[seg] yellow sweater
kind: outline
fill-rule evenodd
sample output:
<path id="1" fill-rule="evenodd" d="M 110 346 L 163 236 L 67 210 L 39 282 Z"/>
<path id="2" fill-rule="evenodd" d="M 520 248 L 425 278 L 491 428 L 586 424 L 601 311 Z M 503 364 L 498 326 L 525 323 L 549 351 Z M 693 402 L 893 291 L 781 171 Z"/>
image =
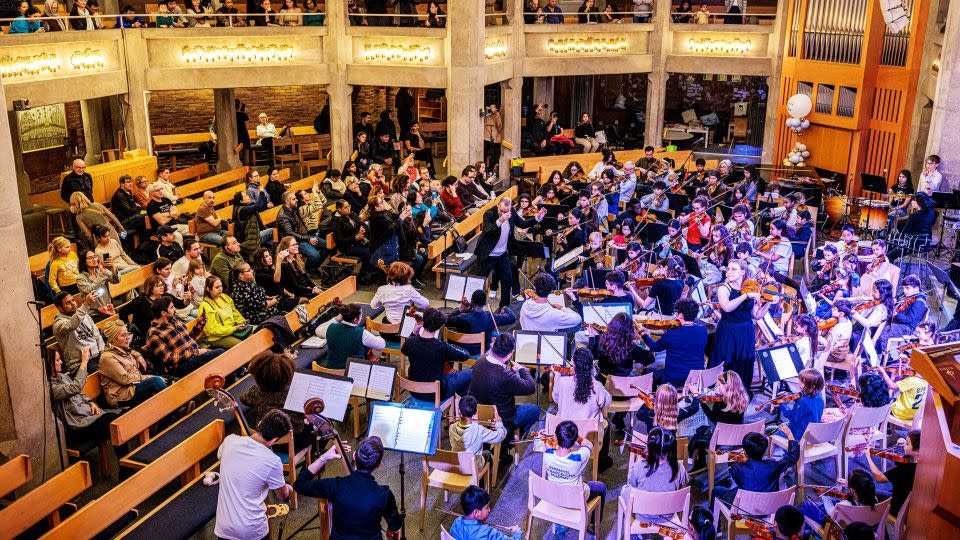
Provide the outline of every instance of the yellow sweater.
<path id="1" fill-rule="evenodd" d="M 75 251 L 71 251 L 68 256 L 51 260 L 49 274 L 49 284 L 54 293 L 59 293 L 62 287 L 75 285 L 79 275 L 78 264 L 78 257 Z"/>

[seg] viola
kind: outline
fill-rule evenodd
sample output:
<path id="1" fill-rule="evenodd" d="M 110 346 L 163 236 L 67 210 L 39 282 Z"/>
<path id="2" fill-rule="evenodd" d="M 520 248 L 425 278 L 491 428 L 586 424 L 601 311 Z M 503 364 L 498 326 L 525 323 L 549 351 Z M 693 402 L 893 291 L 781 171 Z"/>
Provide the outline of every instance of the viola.
<path id="1" fill-rule="evenodd" d="M 738 514 L 732 514 L 731 518 L 736 521 L 743 521 L 758 537 L 771 540 L 776 538 L 775 531 L 773 525 L 769 524 L 762 520 L 755 518 Z"/>
<path id="2" fill-rule="evenodd" d="M 634 322 L 651 330 L 659 330 L 663 331 L 680 327 L 681 325 L 680 321 L 675 319 L 658 320 L 648 319 L 639 319 Z"/>
<path id="3" fill-rule="evenodd" d="M 629 387 L 637 391 L 638 393 L 637 397 L 643 401 L 644 405 L 651 409 L 655 408 L 654 407 L 654 402 L 653 398 L 651 394 L 640 388 L 630 383 Z"/>
<path id="4" fill-rule="evenodd" d="M 795 343 L 800 340 L 801 336 L 785 336 L 777 340 L 770 342 L 769 347 L 777 347 L 788 344 Z"/>
<path id="5" fill-rule="evenodd" d="M 831 329 L 837 325 L 838 321 L 836 317 L 831 317 L 826 319 L 820 320 L 818 322 L 818 330 L 822 331 Z"/>
<path id="6" fill-rule="evenodd" d="M 789 394 L 772 399 L 762 404 L 755 407 L 755 411 L 759 411 L 765 408 L 769 407 L 773 408 L 788 402 L 795 401 L 803 397 L 804 393 L 795 393 Z"/>
<path id="7" fill-rule="evenodd" d="M 870 455 L 881 459 L 885 459 L 899 463 L 912 463 L 914 460 L 912 456 L 907 455 L 904 451 L 904 446 L 896 445 L 885 449 L 870 449 L 869 451 Z"/>
<path id="8" fill-rule="evenodd" d="M 859 399 L 860 395 L 858 391 L 852 389 L 831 384 L 827 384 L 826 387 L 828 389 L 834 394 L 843 395 Z"/>
<path id="9" fill-rule="evenodd" d="M 582 329 L 592 329 L 599 333 L 606 332 L 607 326 L 596 323 L 582 323 L 581 326 Z"/>

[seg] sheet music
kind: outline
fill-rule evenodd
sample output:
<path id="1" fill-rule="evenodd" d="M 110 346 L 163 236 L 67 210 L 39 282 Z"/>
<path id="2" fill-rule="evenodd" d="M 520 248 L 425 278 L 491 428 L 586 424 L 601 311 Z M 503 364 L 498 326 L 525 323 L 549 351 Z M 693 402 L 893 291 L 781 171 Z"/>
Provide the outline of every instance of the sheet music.
<path id="1" fill-rule="evenodd" d="M 526 334 L 518 332 L 515 336 L 516 338 L 515 361 L 522 364 L 537 364 L 537 357 L 539 340 L 539 336 L 535 334 Z"/>
<path id="2" fill-rule="evenodd" d="M 401 323 L 401 328 L 399 334 L 402 338 L 408 338 L 412 333 L 417 321 L 405 311 Z M 422 317 L 424 311 L 420 310 L 416 310 L 418 316 Z"/>
<path id="3" fill-rule="evenodd" d="M 486 289 L 486 279 L 481 277 L 457 274 L 448 274 L 448 281 L 444 296 L 447 301 L 459 302 L 464 298 L 470 300 L 474 291 Z"/>
<path id="4" fill-rule="evenodd" d="M 761 318 L 760 323 L 763 324 L 767 331 L 776 339 L 782 338 L 784 334 L 783 330 L 777 325 L 773 319 L 772 315 L 768 312 Z"/>
<path id="5" fill-rule="evenodd" d="M 380 436 L 386 449 L 423 454 L 431 454 L 433 447 L 432 442 L 435 428 L 436 414 L 435 409 L 406 408 L 388 405 L 375 405 L 372 412 L 368 436 Z"/>
<path id="6" fill-rule="evenodd" d="M 303 412 L 303 406 L 309 399 L 318 397 L 323 399 L 325 407 L 322 414 L 329 419 L 337 421 L 343 421 L 353 386 L 352 380 L 346 377 L 340 377 L 309 373 L 299 371 L 294 373 L 283 409 L 293 412 Z"/>
<path id="7" fill-rule="evenodd" d="M 369 382 L 366 391 L 366 397 L 376 400 L 384 401 L 388 401 L 392 398 L 393 387 L 396 376 L 396 367 L 387 365 L 371 365 Z"/>
<path id="8" fill-rule="evenodd" d="M 628 317 L 632 317 L 632 310 L 628 304 L 583 304 L 583 318 L 585 324 L 598 324 L 606 327 L 616 314 L 621 313 L 625 313 Z"/>
<path id="9" fill-rule="evenodd" d="M 566 345 L 566 336 L 541 335 L 540 358 L 540 364 L 549 365 L 564 365 L 564 353 Z"/>
<path id="10" fill-rule="evenodd" d="M 370 376 L 372 365 L 364 362 L 356 362 L 352 360 L 348 362 L 346 376 L 353 380 L 352 395 L 362 397 L 366 397 L 367 387 Z"/>
<path id="11" fill-rule="evenodd" d="M 484 278 L 472 276 L 466 276 L 466 281 L 463 296 L 469 301 L 476 290 L 486 290 L 486 279 Z"/>
<path id="12" fill-rule="evenodd" d="M 799 376 L 794 364 L 788 347 L 781 347 L 769 350 L 771 360 L 781 380 Z"/>
<path id="13" fill-rule="evenodd" d="M 580 246 L 554 260 L 552 267 L 553 272 L 566 266 L 575 260 L 582 254 L 584 247 Z"/>

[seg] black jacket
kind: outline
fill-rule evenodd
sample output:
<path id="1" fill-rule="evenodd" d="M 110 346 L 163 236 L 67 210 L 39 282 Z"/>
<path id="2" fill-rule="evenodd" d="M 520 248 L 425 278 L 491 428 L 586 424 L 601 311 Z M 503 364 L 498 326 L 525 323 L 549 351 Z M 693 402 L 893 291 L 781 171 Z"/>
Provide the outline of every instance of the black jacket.
<path id="1" fill-rule="evenodd" d="M 84 172 L 81 176 L 72 171 L 64 177 L 61 187 L 60 194 L 63 201 L 69 204 L 70 197 L 74 192 L 79 191 L 83 192 L 90 201 L 94 201 L 92 193 L 93 181 L 91 174 Z M 73 24 L 73 18 L 70 23 Z M 77 20 L 82 22 L 81 18 Z"/>
<path id="2" fill-rule="evenodd" d="M 399 222 L 398 216 L 389 211 L 381 211 L 377 212 L 372 212 L 369 219 L 369 239 L 371 251 L 385 243 L 391 235 L 395 234 L 398 230 Z"/>
<path id="3" fill-rule="evenodd" d="M 294 486 L 298 493 L 311 497 L 325 499 L 333 504 L 331 540 L 382 540 L 381 519 L 386 521 L 387 529 L 393 531 L 399 530 L 402 522 L 393 493 L 388 486 L 380 485 L 370 473 L 355 471 L 348 476 L 317 479 L 313 479 L 308 467 L 302 467 Z"/>
<path id="4" fill-rule="evenodd" d="M 394 148 L 394 140 L 388 140 L 385 144 L 377 137 L 372 144 L 371 158 L 374 162 L 384 164 L 387 159 L 393 159 L 393 165 L 397 165 L 398 154 Z"/>
<path id="5" fill-rule="evenodd" d="M 337 248 L 340 252 L 344 252 L 357 243 L 356 237 L 363 223 L 356 214 L 351 213 L 349 220 L 340 215 L 335 216 L 332 221 L 333 229 L 333 238 Z"/>
<path id="6" fill-rule="evenodd" d="M 280 237 L 288 236 L 292 236 L 298 241 L 306 241 L 310 238 L 308 234 L 308 229 L 299 214 L 296 208 L 290 208 L 283 205 L 277 217 L 277 223 Z"/>
<path id="7" fill-rule="evenodd" d="M 495 207 L 488 210 L 484 213 L 480 236 L 474 252 L 477 257 L 478 264 L 488 257 L 495 247 L 500 237 L 500 226 L 496 223 L 499 216 L 499 209 Z M 523 218 L 512 208 L 509 222 L 510 228 L 508 235 L 508 252 L 517 247 L 514 232 L 515 228 L 528 228 L 537 223 L 535 218 Z"/>
<path id="8" fill-rule="evenodd" d="M 111 211 L 121 222 L 132 216 L 140 213 L 143 209 L 132 193 L 128 193 L 119 187 L 111 198 Z"/>
<path id="9" fill-rule="evenodd" d="M 532 395 L 536 389 L 536 383 L 528 369 L 524 366 L 515 372 L 482 357 L 473 365 L 469 394 L 476 398 L 479 404 L 491 404 L 496 406 L 499 415 L 505 423 L 512 424 L 516 413 L 515 395 Z"/>

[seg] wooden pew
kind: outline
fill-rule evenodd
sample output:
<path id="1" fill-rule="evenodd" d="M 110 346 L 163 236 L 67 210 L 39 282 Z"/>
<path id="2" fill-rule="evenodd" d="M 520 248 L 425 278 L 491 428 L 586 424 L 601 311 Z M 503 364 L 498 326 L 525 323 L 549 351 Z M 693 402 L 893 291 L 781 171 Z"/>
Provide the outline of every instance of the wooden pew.
<path id="1" fill-rule="evenodd" d="M 149 428 L 197 395 L 204 391 L 203 382 L 208 375 L 231 373 L 248 362 L 254 355 L 271 347 L 273 343 L 272 331 L 260 330 L 218 357 L 205 364 L 119 417 L 110 423 L 111 439 L 114 446 L 118 446 L 138 436 L 142 444 L 150 439 Z M 321 306 L 329 303 L 334 298 L 345 299 L 356 291 L 356 277 L 352 276 L 314 297 L 306 306 L 310 317 L 315 316 Z M 296 331 L 302 326 L 295 311 L 291 311 L 286 318 L 292 330 Z"/>
<path id="2" fill-rule="evenodd" d="M 0 466 L 0 497 L 3 497 L 12 492 L 27 482 L 32 478 L 32 468 L 30 458 L 27 454 L 21 454 Z"/>
<path id="3" fill-rule="evenodd" d="M 483 222 L 483 214 L 488 210 L 495 207 L 503 197 L 514 199 L 518 196 L 518 187 L 514 185 L 497 196 L 494 201 L 489 202 L 478 211 L 461 221 L 427 246 L 427 259 L 437 259 L 433 268 L 436 278 L 436 285 L 438 289 L 442 287 L 443 274 L 454 272 L 441 267 L 443 252 L 451 246 L 455 238 L 454 230 L 461 236 L 468 239 L 479 230 Z"/>
<path id="4" fill-rule="evenodd" d="M 212 141 L 212 136 L 210 131 L 204 132 L 163 135 L 154 135 L 154 151 L 159 155 L 157 147 L 167 147 L 158 150 L 170 152 L 174 150 L 173 146 L 182 145 L 187 145 L 193 148 L 197 147 L 202 143 Z M 177 152 L 162 157 L 169 157 L 171 171 L 176 171 Z M 183 153 L 188 151 L 188 149 L 182 149 L 177 153 Z M 199 154 L 199 150 L 195 153 Z"/>
<path id="5" fill-rule="evenodd" d="M 231 202 L 235 194 L 246 189 L 243 175 L 238 179 L 242 182 L 238 184 L 220 189 L 214 192 L 214 206 L 216 207 Z M 182 213 L 194 214 L 203 202 L 201 196 L 187 201 L 184 201 L 177 205 Z M 280 169 L 280 180 L 283 181 L 289 179 L 290 175 L 289 169 Z M 205 182 L 215 177 L 210 177 L 200 181 Z M 224 174 L 232 173 L 241 169 L 235 169 Z M 265 179 L 261 176 L 261 181 L 265 183 Z M 202 193 L 203 190 L 194 193 Z M 183 192 L 183 186 L 180 191 Z"/>
<path id="6" fill-rule="evenodd" d="M 43 272 L 45 269 L 49 261 L 49 253 L 45 251 L 44 252 L 33 255 L 28 258 L 31 272 Z M 75 253 L 77 250 L 77 246 L 75 243 L 71 243 L 71 248 Z"/>
<path id="7" fill-rule="evenodd" d="M 245 166 L 210 176 L 203 179 L 178 186 L 182 198 L 187 198 L 204 192 L 208 190 L 212 191 L 216 191 L 222 187 L 228 187 L 235 182 L 243 182 L 250 167 Z"/>
<path id="8" fill-rule="evenodd" d="M 563 171 L 567 164 L 573 161 L 578 162 L 589 172 L 595 164 L 602 159 L 602 153 L 591 153 L 587 154 L 571 154 L 555 156 L 551 156 L 524 158 L 524 172 L 548 174 L 554 170 Z M 678 169 L 693 152 L 689 150 L 680 150 L 673 152 L 667 152 L 659 149 L 653 153 L 658 158 L 668 157 L 674 160 Z M 643 149 L 633 150 L 615 151 L 616 159 L 622 163 L 628 161 L 637 161 L 645 156 Z M 707 169 L 716 168 L 719 160 L 707 160 Z M 687 170 L 692 170 L 695 159 L 691 157 L 687 163 Z"/>
<path id="9" fill-rule="evenodd" d="M 218 449 L 225 435 L 223 422 L 218 419 L 169 451 L 156 461 L 138 472 L 102 496 L 84 506 L 41 538 L 46 539 L 87 539 L 92 538 L 115 522 L 169 483 L 179 478 L 185 483 L 197 477 L 201 471 L 199 462 Z"/>
<path id="10" fill-rule="evenodd" d="M 205 162 L 180 170 L 171 172 L 169 179 L 172 184 L 182 184 L 189 180 L 194 181 L 200 180 L 201 176 L 211 171 L 210 170 L 209 165 Z"/>
<path id="11" fill-rule="evenodd" d="M 0 512 L 0 522 L 3 526 L 0 530 L 0 539 L 11 539 L 29 529 L 45 518 L 52 528 L 60 524 L 59 509 L 66 503 L 92 486 L 89 464 L 83 460 L 68 468 L 15 501 Z"/>

